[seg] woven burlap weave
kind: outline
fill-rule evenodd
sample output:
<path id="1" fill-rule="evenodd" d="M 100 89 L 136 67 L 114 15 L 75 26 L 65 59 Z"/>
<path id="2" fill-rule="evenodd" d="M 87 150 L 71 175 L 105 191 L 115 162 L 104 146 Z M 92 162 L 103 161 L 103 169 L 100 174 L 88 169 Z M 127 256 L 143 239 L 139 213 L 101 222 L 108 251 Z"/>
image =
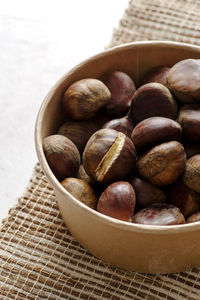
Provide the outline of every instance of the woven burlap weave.
<path id="1" fill-rule="evenodd" d="M 42 172 L 40 165 L 36 164 L 32 177 L 24 194 L 18 201 L 17 205 L 9 211 L 8 217 L 4 220 L 1 227 L 0 262 L 0 299 L 34 299 L 111 299 L 115 300 L 120 299 L 167 299 L 171 300 L 184 299 L 200 299 L 200 269 L 196 269 L 186 272 L 167 275 L 148 275 L 122 270 L 107 264 L 96 258 L 81 247 L 78 243 L 70 234 L 60 216 L 53 189 Z M 137 40 L 172 40 L 200 44 L 200 1 L 184 0 L 150 0 L 136 0 L 130 2 L 118 27 L 114 32 L 110 46 Z"/>

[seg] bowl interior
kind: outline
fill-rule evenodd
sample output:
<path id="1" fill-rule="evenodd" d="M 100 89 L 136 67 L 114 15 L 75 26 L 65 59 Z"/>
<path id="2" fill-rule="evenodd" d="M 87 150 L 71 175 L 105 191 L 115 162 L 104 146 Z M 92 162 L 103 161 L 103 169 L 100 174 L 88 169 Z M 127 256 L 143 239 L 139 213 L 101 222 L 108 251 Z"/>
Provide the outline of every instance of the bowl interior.
<path id="1" fill-rule="evenodd" d="M 61 105 L 62 96 L 67 88 L 74 82 L 83 78 L 98 78 L 105 72 L 112 69 L 123 71 L 129 74 L 132 78 L 137 86 L 146 71 L 153 67 L 164 65 L 170 67 L 179 61 L 188 58 L 200 58 L 200 47 L 174 42 L 156 42 L 138 42 L 119 46 L 103 52 L 88 59 L 74 68 L 60 79 L 50 91 L 47 95 L 42 104 L 37 118 L 35 134 L 35 141 L 37 154 L 41 165 L 46 175 L 54 186 L 63 193 L 63 189 L 57 181 L 50 169 L 46 161 L 42 146 L 42 142 L 45 137 L 52 134 L 55 134 L 58 128 L 66 119 L 63 113 Z M 196 226 L 190 224 L 182 226 Z"/>

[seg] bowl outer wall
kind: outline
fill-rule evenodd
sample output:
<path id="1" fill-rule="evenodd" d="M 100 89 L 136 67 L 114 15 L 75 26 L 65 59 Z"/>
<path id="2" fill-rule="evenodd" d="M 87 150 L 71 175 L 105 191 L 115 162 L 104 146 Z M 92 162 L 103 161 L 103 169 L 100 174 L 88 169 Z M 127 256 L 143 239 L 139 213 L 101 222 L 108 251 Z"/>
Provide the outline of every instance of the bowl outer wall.
<path id="1" fill-rule="evenodd" d="M 57 180 L 49 167 L 44 154 L 42 144 L 43 138 L 51 134 L 54 134 L 65 119 L 60 103 L 63 95 L 68 86 L 79 79 L 92 77 L 97 78 L 110 69 L 120 70 L 129 74 L 133 79 L 137 86 L 144 73 L 150 68 L 161 65 L 170 66 L 183 59 L 190 58 L 200 58 L 200 47 L 191 45 L 174 42 L 158 41 L 153 41 L 149 42 L 136 42 L 123 45 L 107 50 L 88 59 L 75 67 L 61 78 L 48 93 L 42 104 L 37 117 L 35 129 L 35 145 L 39 161 L 44 172 L 54 189 L 59 208 L 64 221 L 72 235 L 78 240 L 80 244 L 96 256 L 116 266 L 135 271 L 149 273 L 168 273 L 186 270 L 200 265 L 200 241 L 199 237 L 200 227 L 200 222 L 175 226 L 148 226 L 124 222 L 103 215 L 89 208 L 76 199 L 63 188 Z"/>

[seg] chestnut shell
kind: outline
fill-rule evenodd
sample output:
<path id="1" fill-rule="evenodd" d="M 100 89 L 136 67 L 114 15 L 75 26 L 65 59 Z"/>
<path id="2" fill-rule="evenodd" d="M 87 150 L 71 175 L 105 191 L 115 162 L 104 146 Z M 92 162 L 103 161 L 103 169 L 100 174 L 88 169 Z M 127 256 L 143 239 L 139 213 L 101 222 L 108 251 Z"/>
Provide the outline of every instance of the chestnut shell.
<path id="1" fill-rule="evenodd" d="M 86 171 L 90 177 L 97 181 L 102 182 L 109 183 L 123 179 L 131 173 L 135 166 L 136 156 L 136 152 L 135 147 L 130 138 L 129 138 L 124 134 L 113 129 L 106 129 L 108 128 L 99 130 L 92 135 L 87 143 L 87 144 L 83 153 L 83 165 Z"/>

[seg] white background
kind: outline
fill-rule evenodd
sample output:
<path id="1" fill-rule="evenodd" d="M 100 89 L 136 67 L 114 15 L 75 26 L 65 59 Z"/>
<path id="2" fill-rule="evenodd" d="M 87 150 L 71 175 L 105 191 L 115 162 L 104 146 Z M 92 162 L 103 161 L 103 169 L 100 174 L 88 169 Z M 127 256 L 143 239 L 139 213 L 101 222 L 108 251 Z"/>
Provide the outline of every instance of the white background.
<path id="1" fill-rule="evenodd" d="M 0 117 L 0 221 L 6 216 L 8 211 L 16 202 L 18 197 L 24 192 L 37 160 L 34 143 L 34 126 L 38 110 L 44 97 L 52 85 L 65 73 L 78 63 L 92 55 L 101 51 L 109 44 L 114 28 L 118 27 L 119 21 L 128 5 L 128 0 L 12 0 L 0 0 Z"/>

